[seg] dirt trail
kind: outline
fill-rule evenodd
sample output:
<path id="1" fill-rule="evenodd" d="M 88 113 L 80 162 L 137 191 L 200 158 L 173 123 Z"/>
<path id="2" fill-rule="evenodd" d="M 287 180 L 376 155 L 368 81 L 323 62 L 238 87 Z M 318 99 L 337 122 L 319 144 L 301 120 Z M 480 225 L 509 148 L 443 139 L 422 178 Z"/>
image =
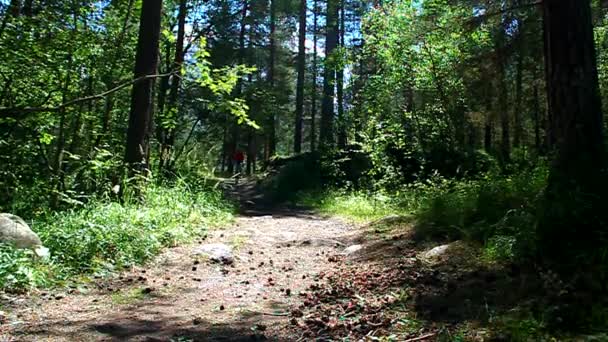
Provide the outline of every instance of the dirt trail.
<path id="1" fill-rule="evenodd" d="M 0 336 L 0 340 L 38 341 L 249 341 L 258 339 L 279 340 L 296 340 L 300 338 L 291 328 L 288 314 L 300 299 L 298 293 L 313 283 L 316 275 L 335 267 L 336 257 L 349 245 L 356 235 L 354 227 L 335 219 L 320 217 L 304 210 L 292 209 L 275 209 L 253 202 L 260 199 L 252 196 L 251 189 L 241 189 L 242 202 L 249 206 L 230 228 L 212 231 L 206 239 L 193 244 L 169 249 L 145 267 L 138 267 L 109 279 L 65 292 L 43 293 L 32 297 L 13 300 L 7 309 L 11 318 Z M 230 265 L 218 264 L 196 255 L 197 248 L 208 243 L 222 243 L 233 247 L 234 263 Z"/>

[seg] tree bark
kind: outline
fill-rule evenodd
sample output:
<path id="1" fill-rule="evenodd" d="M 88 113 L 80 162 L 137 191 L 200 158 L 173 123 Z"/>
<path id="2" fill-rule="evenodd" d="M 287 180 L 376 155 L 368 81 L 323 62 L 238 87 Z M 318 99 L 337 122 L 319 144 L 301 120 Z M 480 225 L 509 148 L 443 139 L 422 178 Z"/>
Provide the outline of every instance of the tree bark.
<path id="1" fill-rule="evenodd" d="M 270 0 L 270 21 L 269 62 L 268 82 L 272 93 L 274 94 L 275 78 L 276 48 L 276 0 Z M 266 162 L 276 153 L 276 116 L 274 110 L 269 115 L 268 121 L 267 144 L 265 155 Z"/>
<path id="2" fill-rule="evenodd" d="M 306 56 L 305 44 L 306 38 L 307 0 L 300 0 L 299 27 L 298 70 L 296 96 L 295 130 L 294 135 L 294 153 L 301 153 L 304 106 L 304 88 L 305 78 Z"/>
<path id="3" fill-rule="evenodd" d="M 534 118 L 534 124 L 535 146 L 535 150 L 539 153 L 542 151 L 540 133 L 540 99 L 539 94 L 538 85 L 535 84 L 534 89 L 534 114 L 533 112 Z"/>
<path id="4" fill-rule="evenodd" d="M 312 74 L 313 72 L 312 81 L 312 89 L 311 108 L 310 139 L 310 150 L 314 152 L 316 149 L 316 124 L 317 102 L 317 85 L 318 69 L 317 56 L 318 58 L 317 49 L 318 37 L 317 33 L 318 29 L 318 5 L 317 0 L 314 0 L 313 5 L 313 51 Z"/>
<path id="5" fill-rule="evenodd" d="M 500 112 L 501 138 L 500 153 L 501 151 L 501 159 L 503 166 L 509 162 L 511 149 L 510 134 L 510 126 L 508 106 L 508 98 L 506 82 L 505 60 L 500 55 L 497 62 L 498 63 L 499 75 L 499 84 L 498 105 Z"/>
<path id="6" fill-rule="evenodd" d="M 153 114 L 153 92 L 155 79 L 148 79 L 133 85 L 131 97 L 131 107 L 129 117 L 126 144 L 125 162 L 129 167 L 131 174 L 148 171 L 149 163 L 150 126 Z M 134 72 L 135 78 L 156 73 L 159 53 L 159 43 L 162 7 L 162 0 L 147 0 L 142 3 L 142 7 Z"/>
<path id="7" fill-rule="evenodd" d="M 344 70 L 342 60 L 336 73 L 337 83 L 337 94 L 338 116 L 339 127 L 338 132 L 338 147 L 341 149 L 345 149 L 347 142 L 347 126 L 344 107 Z M 345 45 L 345 4 L 344 0 L 340 0 L 339 11 L 339 15 L 340 19 L 339 24 L 339 46 L 344 49 Z"/>
<path id="8" fill-rule="evenodd" d="M 514 119 L 514 126 L 513 147 L 520 147 L 523 136 L 522 113 L 523 87 L 523 72 L 524 64 L 523 62 L 524 58 L 522 45 L 520 42 L 520 48 L 518 52 L 517 63 L 516 79 Z"/>
<path id="9" fill-rule="evenodd" d="M 601 101 L 599 91 L 596 56 L 590 5 L 590 0 L 544 0 L 543 5 L 546 34 L 548 100 L 550 105 L 556 142 L 556 154 L 551 168 L 544 200 L 543 211 L 538 227 L 542 256 L 558 262 L 560 266 L 569 267 L 575 263 L 591 265 L 597 264 L 598 260 L 593 258 L 606 245 L 605 229 L 608 218 L 605 201 L 606 188 L 605 163 Z M 583 261 L 579 257 L 582 252 L 587 253 Z"/>
<path id="10" fill-rule="evenodd" d="M 334 146 L 334 106 L 335 82 L 336 76 L 335 67 L 331 61 L 332 55 L 337 45 L 339 33 L 338 26 L 338 13 L 339 11 L 338 0 L 327 0 L 327 12 L 326 16 L 327 20 L 326 34 L 325 55 L 324 77 L 323 84 L 323 94 L 319 141 L 322 149 L 328 149 Z"/>

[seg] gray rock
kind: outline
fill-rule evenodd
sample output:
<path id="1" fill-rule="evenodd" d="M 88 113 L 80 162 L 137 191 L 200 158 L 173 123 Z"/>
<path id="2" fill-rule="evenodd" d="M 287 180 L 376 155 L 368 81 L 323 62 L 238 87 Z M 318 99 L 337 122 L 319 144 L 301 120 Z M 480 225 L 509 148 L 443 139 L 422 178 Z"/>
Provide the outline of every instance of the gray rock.
<path id="1" fill-rule="evenodd" d="M 214 244 L 208 244 L 197 247 L 194 251 L 194 255 L 204 255 L 208 257 L 211 261 L 220 263 L 225 264 L 233 264 L 234 260 L 233 252 L 231 247 L 224 244 L 216 243 Z"/>
<path id="2" fill-rule="evenodd" d="M 304 246 L 327 247 L 340 247 L 345 245 L 339 241 L 330 239 L 314 238 L 312 239 L 304 240 L 300 242 L 300 245 Z"/>
<path id="3" fill-rule="evenodd" d="M 360 245 L 352 245 L 344 249 L 343 254 L 346 255 L 351 255 L 363 249 L 363 246 L 359 244 Z"/>
<path id="4" fill-rule="evenodd" d="M 33 250 L 40 256 L 44 256 L 48 255 L 48 250 L 43 245 L 40 239 L 36 233 L 32 231 L 25 221 L 21 218 L 15 215 L 4 213 L 0 214 L 0 241 L 13 244 L 17 248 L 25 249 L 28 248 Z"/>
<path id="5" fill-rule="evenodd" d="M 450 244 L 445 244 L 447 245 L 443 245 L 435 247 L 427 252 L 423 253 L 423 258 L 430 259 L 436 259 L 442 257 L 448 250 L 450 246 Z"/>

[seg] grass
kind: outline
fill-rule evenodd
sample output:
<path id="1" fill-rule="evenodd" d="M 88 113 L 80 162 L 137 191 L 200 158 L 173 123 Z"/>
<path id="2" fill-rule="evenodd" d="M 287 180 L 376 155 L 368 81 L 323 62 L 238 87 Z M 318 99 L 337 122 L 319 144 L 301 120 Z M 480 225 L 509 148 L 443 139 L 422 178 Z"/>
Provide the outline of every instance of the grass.
<path id="1" fill-rule="evenodd" d="M 368 194 L 361 192 L 349 192 L 333 190 L 332 191 L 322 192 L 302 193 L 297 202 L 302 205 L 314 208 L 321 213 L 331 215 L 337 216 L 357 222 L 366 222 L 376 220 L 386 216 L 398 213 L 401 211 L 399 207 L 390 197 L 382 193 Z"/>
<path id="2" fill-rule="evenodd" d="M 417 236 L 423 239 L 452 241 L 462 239 L 483 243 L 485 249 L 484 254 L 487 259 L 514 259 L 519 254 L 533 253 L 534 245 L 534 225 L 537 208 L 537 200 L 546 183 L 547 169 L 543 167 L 509 176 L 493 174 L 474 180 L 449 180 L 439 177 L 407 185 L 397 191 L 369 193 L 334 190 L 301 194 L 297 203 L 314 208 L 321 213 L 345 218 L 357 222 L 368 222 L 392 215 L 410 217 L 414 221 Z"/>
<path id="3" fill-rule="evenodd" d="M 47 260 L 35 259 L 28 250 L 16 250 L 9 246 L 0 246 L 0 289 L 11 291 L 22 291 L 30 288 L 62 285 L 82 275 L 104 275 L 137 264 L 144 263 L 156 255 L 164 248 L 191 241 L 195 238 L 206 234 L 207 230 L 215 226 L 223 225 L 233 218 L 234 207 L 224 200 L 218 191 L 206 189 L 196 191 L 181 182 L 171 188 L 150 185 L 145 192 L 143 202 L 128 201 L 122 204 L 107 200 L 94 200 L 83 206 L 67 211 L 47 214 L 31 224 L 33 230 L 37 232 L 45 246 L 50 249 L 51 257 Z"/>
<path id="4" fill-rule="evenodd" d="M 118 305 L 123 305 L 132 304 L 145 298 L 147 296 L 142 289 L 138 288 L 126 290 L 125 291 L 112 294 L 111 299 L 112 303 Z"/>

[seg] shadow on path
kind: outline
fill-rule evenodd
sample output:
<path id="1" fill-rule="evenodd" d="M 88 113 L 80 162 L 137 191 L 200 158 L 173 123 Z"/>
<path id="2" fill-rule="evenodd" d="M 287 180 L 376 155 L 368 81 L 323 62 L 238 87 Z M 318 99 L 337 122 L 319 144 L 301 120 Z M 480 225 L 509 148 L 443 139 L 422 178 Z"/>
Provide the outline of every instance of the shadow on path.
<path id="1" fill-rule="evenodd" d="M 241 179 L 237 182 L 233 178 L 221 184 L 227 197 L 232 199 L 238 204 L 240 216 L 249 217 L 271 216 L 279 218 L 284 217 L 293 217 L 307 219 L 314 219 L 318 217 L 311 208 L 284 203 L 278 203 L 270 198 L 264 191 L 261 185 L 254 179 Z"/>

